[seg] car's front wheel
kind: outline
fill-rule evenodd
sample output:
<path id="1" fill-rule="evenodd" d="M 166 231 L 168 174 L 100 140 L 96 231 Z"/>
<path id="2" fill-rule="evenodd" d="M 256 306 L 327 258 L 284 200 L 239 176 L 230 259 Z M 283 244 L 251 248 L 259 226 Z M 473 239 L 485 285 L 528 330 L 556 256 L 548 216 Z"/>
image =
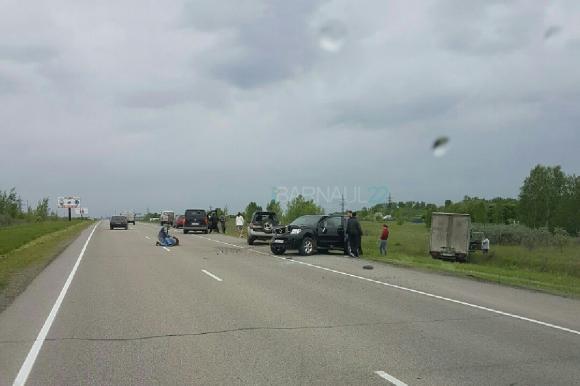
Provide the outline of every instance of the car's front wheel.
<path id="1" fill-rule="evenodd" d="M 270 248 L 273 254 L 278 255 L 282 255 L 286 252 L 286 248 L 284 246 L 276 245 L 271 245 L 271 248 Z"/>
<path id="2" fill-rule="evenodd" d="M 188 234 L 189 231 L 185 229 L 183 229 L 183 233 L 186 234 Z"/>
<path id="3" fill-rule="evenodd" d="M 307 256 L 313 254 L 313 253 L 316 248 L 314 239 L 308 236 L 306 236 L 302 241 L 299 251 L 300 255 Z"/>
<path id="4" fill-rule="evenodd" d="M 247 240 L 247 244 L 249 245 L 253 245 L 255 240 L 255 238 L 253 237 L 248 237 Z"/>

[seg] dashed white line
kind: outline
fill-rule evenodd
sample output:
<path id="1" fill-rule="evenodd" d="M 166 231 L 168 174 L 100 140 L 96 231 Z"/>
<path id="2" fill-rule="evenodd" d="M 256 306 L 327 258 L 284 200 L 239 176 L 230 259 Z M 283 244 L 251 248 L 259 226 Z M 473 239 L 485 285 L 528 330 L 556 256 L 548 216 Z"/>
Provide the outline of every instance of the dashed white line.
<path id="1" fill-rule="evenodd" d="M 383 371 L 375 371 L 375 374 L 386 380 L 392 384 L 396 386 L 408 386 L 407 384 L 394 377 L 387 373 Z"/>
<path id="2" fill-rule="evenodd" d="M 165 247 L 162 248 L 169 252 L 171 250 L 169 248 Z"/>
<path id="3" fill-rule="evenodd" d="M 512 318 L 542 326 L 570 333 L 580 335 L 580 331 L 526 317 L 483 306 L 462 301 L 422 291 L 414 289 L 364 277 L 313 264 L 296 260 L 287 260 L 286 258 L 272 254 L 259 251 L 250 248 L 246 248 L 247 250 L 279 259 L 292 262 L 314 268 L 319 269 L 354 278 L 396 289 L 421 295 L 436 299 L 453 303 Z M 220 242 L 220 241 L 206 238 L 211 241 Z"/>
<path id="4" fill-rule="evenodd" d="M 223 280 L 217 276 L 210 272 L 204 269 L 200 270 L 207 275 L 220 282 L 224 281 Z"/>
<path id="5" fill-rule="evenodd" d="M 145 238 L 150 240 L 152 239 L 148 236 L 145 236 Z"/>
<path id="6" fill-rule="evenodd" d="M 14 386 L 21 386 L 25 384 L 34 365 L 36 359 L 42 347 L 46 337 L 55 319 L 61 305 L 84 255 L 87 247 L 96 229 L 100 223 L 96 223 L 84 244 L 78 257 L 64 285 L 40 331 L 18 373 L 13 383 Z"/>

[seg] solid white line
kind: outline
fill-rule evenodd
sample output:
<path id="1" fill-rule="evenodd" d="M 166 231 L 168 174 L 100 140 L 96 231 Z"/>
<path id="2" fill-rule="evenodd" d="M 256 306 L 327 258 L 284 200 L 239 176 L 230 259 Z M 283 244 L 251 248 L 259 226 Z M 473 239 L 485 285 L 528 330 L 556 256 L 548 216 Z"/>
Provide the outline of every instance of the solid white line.
<path id="1" fill-rule="evenodd" d="M 206 270 L 202 269 L 201 271 L 207 275 L 213 278 L 218 281 L 223 281 L 222 279 L 217 276 Z"/>
<path id="2" fill-rule="evenodd" d="M 169 252 L 171 250 L 169 248 L 165 247 L 162 248 Z"/>
<path id="3" fill-rule="evenodd" d="M 100 223 L 97 223 L 94 227 L 88 237 L 62 289 L 40 331 L 17 375 L 13 383 L 14 386 L 21 386 L 25 384 L 30 373 L 34 365 L 36 359 L 42 347 L 46 337 L 53 323 L 66 294 L 77 270 L 83 257 L 89 242 L 92 238 L 93 234 Z"/>
<path id="4" fill-rule="evenodd" d="M 407 384 L 401 381 L 387 373 L 383 371 L 375 371 L 375 375 L 376 374 L 383 378 L 392 384 L 396 386 L 408 386 Z"/>
<path id="5" fill-rule="evenodd" d="M 287 260 L 286 258 L 272 254 L 266 253 L 249 248 L 247 250 L 258 253 L 271 256 L 289 262 L 289 261 L 310 267 L 327 271 L 377 284 L 425 296 L 432 298 L 457 304 L 481 310 L 500 315 L 528 322 L 539 325 L 574 334 L 580 335 L 580 331 L 526 317 L 483 306 L 462 301 L 434 294 L 410 288 L 376 280 L 336 270 L 297 260 Z"/>

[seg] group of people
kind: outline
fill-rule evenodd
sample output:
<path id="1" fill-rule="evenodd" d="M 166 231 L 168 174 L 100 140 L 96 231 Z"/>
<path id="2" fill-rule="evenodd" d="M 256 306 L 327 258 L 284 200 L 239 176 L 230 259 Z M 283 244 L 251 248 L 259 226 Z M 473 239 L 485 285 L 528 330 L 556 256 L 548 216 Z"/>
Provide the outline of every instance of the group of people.
<path id="1" fill-rule="evenodd" d="M 216 233 L 220 233 L 220 225 L 221 227 L 222 234 L 226 232 L 226 219 L 224 215 L 218 216 L 217 211 L 213 211 L 208 214 L 208 229 L 209 233 L 216 232 Z"/>
<path id="2" fill-rule="evenodd" d="M 361 242 L 363 232 L 357 217 L 357 213 L 350 210 L 346 212 L 348 217 L 346 222 L 345 243 L 347 252 L 350 257 L 358 258 L 363 254 Z M 384 224 L 379 240 L 379 251 L 381 255 L 387 255 L 387 243 L 389 236 L 389 230 L 388 225 Z"/>

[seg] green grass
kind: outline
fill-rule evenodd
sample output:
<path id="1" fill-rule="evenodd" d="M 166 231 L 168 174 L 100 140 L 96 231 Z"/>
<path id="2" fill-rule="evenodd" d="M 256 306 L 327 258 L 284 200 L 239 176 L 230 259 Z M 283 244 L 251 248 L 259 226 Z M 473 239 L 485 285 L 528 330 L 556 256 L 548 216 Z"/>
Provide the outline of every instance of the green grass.
<path id="1" fill-rule="evenodd" d="M 40 272 L 73 240 L 86 228 L 94 222 L 88 221 L 75 221 L 71 222 L 61 221 L 53 221 L 44 223 L 24 224 L 4 228 L 0 228 L 0 245 L 3 251 L 0 257 L 0 311 L 19 293 L 23 290 L 34 277 Z"/>
<path id="2" fill-rule="evenodd" d="M 483 256 L 479 251 L 471 255 L 468 263 L 457 263 L 432 259 L 428 253 L 429 237 L 429 229 L 423 224 L 389 224 L 390 233 L 387 257 L 380 256 L 378 249 L 378 241 L 382 223 L 362 221 L 362 225 L 364 233 L 363 242 L 364 258 L 412 267 L 416 267 L 465 276 L 516 286 L 535 289 L 565 295 L 580 296 L 580 244 L 577 239 L 570 245 L 562 249 L 551 247 L 538 248 L 530 250 L 521 246 L 512 246 L 492 245 L 488 256 Z"/>
<path id="3" fill-rule="evenodd" d="M 35 223 L 22 224 L 5 227 L 0 227 L 0 255 L 4 255 L 10 251 L 14 250 L 39 237 L 46 234 L 64 229 L 79 223 L 79 219 L 71 222 L 59 220 L 61 221 L 50 221 Z"/>
<path id="4" fill-rule="evenodd" d="M 479 251 L 471 255 L 468 263 L 457 263 L 433 259 L 429 254 L 429 229 L 423 224 L 405 223 L 401 225 L 395 223 L 389 224 L 390 232 L 387 257 L 379 255 L 378 241 L 382 226 L 380 222 L 361 221 L 364 234 L 362 242 L 364 253 L 364 258 L 387 263 L 469 277 L 514 286 L 544 291 L 562 295 L 580 297 L 580 240 L 576 239 L 568 246 L 562 249 L 555 247 L 543 247 L 530 250 L 522 246 L 491 245 L 490 255 L 484 257 Z M 233 219 L 228 219 L 226 235 L 238 237 Z M 246 235 L 244 228 L 244 241 Z"/>

